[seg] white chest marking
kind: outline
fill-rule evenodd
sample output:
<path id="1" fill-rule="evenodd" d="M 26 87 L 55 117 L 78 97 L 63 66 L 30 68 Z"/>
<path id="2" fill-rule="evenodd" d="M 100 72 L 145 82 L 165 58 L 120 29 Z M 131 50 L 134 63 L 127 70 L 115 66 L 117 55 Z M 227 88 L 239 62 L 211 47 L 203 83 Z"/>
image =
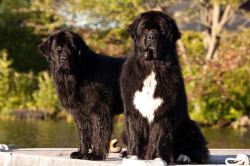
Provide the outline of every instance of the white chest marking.
<path id="1" fill-rule="evenodd" d="M 150 75 L 144 80 L 143 85 L 142 91 L 136 91 L 134 97 L 134 104 L 135 108 L 139 110 L 139 111 L 142 115 L 143 116 L 147 118 L 149 122 L 152 122 L 154 118 L 154 113 L 157 109 L 163 102 L 164 101 L 160 98 L 154 98 L 154 95 L 157 84 L 157 82 L 155 78 L 155 72 L 152 71 Z"/>

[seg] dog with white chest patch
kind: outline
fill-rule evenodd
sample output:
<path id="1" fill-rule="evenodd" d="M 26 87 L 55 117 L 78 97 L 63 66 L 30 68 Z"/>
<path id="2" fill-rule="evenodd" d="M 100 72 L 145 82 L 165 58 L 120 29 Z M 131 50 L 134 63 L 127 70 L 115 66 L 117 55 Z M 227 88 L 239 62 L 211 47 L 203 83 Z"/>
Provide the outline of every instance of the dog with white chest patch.
<path id="1" fill-rule="evenodd" d="M 123 67 L 120 82 L 121 91 L 125 112 L 124 137 L 124 141 L 127 146 L 127 157 L 151 160 L 159 158 L 171 163 L 177 162 L 182 163 L 207 163 L 209 153 L 206 146 L 207 142 L 194 121 L 190 120 L 187 109 L 187 102 L 184 84 L 176 49 L 176 42 L 181 36 L 181 35 L 173 19 L 161 12 L 151 11 L 139 15 L 129 27 L 128 30 L 132 38 L 132 50 L 131 54 L 128 58 Z"/>

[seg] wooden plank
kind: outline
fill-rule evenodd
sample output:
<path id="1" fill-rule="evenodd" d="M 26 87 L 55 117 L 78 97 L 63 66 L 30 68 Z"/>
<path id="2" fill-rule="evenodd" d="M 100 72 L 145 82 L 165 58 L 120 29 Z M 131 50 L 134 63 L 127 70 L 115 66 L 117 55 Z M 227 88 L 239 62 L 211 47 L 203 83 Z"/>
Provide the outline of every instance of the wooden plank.
<path id="1" fill-rule="evenodd" d="M 89 166 L 122 166 L 122 158 L 120 158 L 118 153 L 110 153 L 106 161 L 98 161 L 78 160 L 69 158 L 71 152 L 75 151 L 78 149 L 70 148 L 32 148 L 30 149 L 17 149 L 0 152 L 0 166 L 4 165 L 9 166 L 24 165 L 28 166 L 41 165 L 56 165 L 65 166 L 69 165 L 74 166 L 74 165 Z M 215 165 L 225 165 L 225 159 L 229 157 L 235 158 L 238 153 L 246 154 L 250 158 L 250 149 L 210 149 L 210 161 L 208 165 L 214 166 Z"/>

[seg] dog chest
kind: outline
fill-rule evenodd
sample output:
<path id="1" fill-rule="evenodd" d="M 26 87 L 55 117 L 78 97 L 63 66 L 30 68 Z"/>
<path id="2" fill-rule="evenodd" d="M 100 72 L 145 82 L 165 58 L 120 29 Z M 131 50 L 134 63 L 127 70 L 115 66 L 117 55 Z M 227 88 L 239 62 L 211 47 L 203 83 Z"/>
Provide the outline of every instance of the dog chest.
<path id="1" fill-rule="evenodd" d="M 134 99 L 133 103 L 136 109 L 141 113 L 143 117 L 147 118 L 149 122 L 152 122 L 154 118 L 154 113 L 163 102 L 163 99 L 159 97 L 155 98 L 154 97 L 155 89 L 156 91 L 157 82 L 155 78 L 155 73 L 153 70 L 146 78 L 143 82 L 143 86 L 142 91 L 137 90 L 134 95 Z"/>

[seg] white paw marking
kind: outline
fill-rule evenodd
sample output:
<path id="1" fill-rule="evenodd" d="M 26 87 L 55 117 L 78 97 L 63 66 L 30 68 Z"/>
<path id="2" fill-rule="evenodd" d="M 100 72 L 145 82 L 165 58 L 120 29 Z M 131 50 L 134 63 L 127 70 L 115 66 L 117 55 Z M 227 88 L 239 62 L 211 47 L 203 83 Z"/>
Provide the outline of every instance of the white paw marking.
<path id="1" fill-rule="evenodd" d="M 154 98 L 154 95 L 157 84 L 157 82 L 155 78 L 155 72 L 152 71 L 150 75 L 144 80 L 143 85 L 142 91 L 136 91 L 134 97 L 134 102 L 135 108 L 139 110 L 139 111 L 142 115 L 143 116 L 147 118 L 149 122 L 152 122 L 154 118 L 154 113 L 157 109 L 163 102 L 162 98 Z"/>
<path id="2" fill-rule="evenodd" d="M 182 154 L 180 154 L 178 158 L 175 160 L 179 163 L 192 163 L 191 159 L 187 156 Z"/>
<path id="3" fill-rule="evenodd" d="M 137 160 L 139 158 L 137 156 L 133 155 L 128 155 L 127 157 L 128 159 L 132 159 Z"/>

